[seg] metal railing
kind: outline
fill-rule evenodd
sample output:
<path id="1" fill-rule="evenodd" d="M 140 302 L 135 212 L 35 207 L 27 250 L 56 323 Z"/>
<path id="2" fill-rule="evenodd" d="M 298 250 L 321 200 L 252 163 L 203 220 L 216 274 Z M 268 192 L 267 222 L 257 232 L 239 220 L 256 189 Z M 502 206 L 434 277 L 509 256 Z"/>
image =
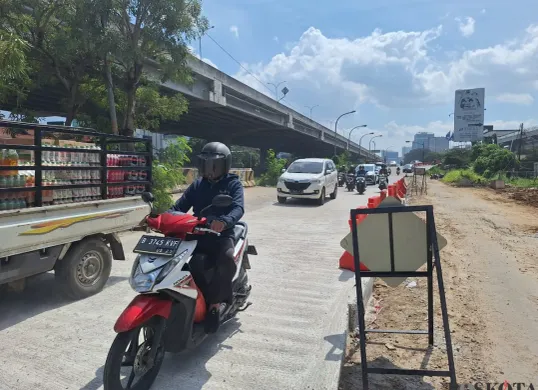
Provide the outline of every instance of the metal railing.
<path id="1" fill-rule="evenodd" d="M 28 130 L 33 131 L 33 145 L 17 144 L 0 144 L 0 149 L 11 150 L 24 150 L 33 152 L 33 165 L 0 165 L 0 171 L 35 171 L 33 186 L 21 186 L 19 182 L 15 185 L 0 188 L 0 195 L 14 193 L 35 192 L 35 207 L 43 207 L 43 192 L 48 191 L 93 188 L 100 188 L 99 195 L 90 196 L 93 198 L 106 199 L 110 197 L 122 197 L 126 194 L 109 196 L 109 189 L 130 186 L 143 186 L 145 191 L 149 191 L 152 183 L 152 139 L 130 137 L 101 133 L 95 131 L 91 129 L 46 125 L 12 121 L 0 120 L 0 128 L 13 129 L 15 135 L 13 139 L 17 139 L 16 132 L 22 130 L 29 136 Z M 89 183 L 53 185 L 44 185 L 43 171 L 95 171 L 100 172 Z M 92 165 L 88 162 L 82 162 L 78 165 L 48 165 L 44 158 L 47 153 L 57 153 L 81 153 L 91 155 L 98 154 L 96 165 Z M 84 136 L 93 138 L 96 149 L 90 149 L 79 147 L 64 147 L 43 145 L 43 140 L 51 137 L 56 140 L 61 137 L 55 137 L 54 133 L 59 133 L 71 136 Z M 129 156 L 139 156 L 144 158 L 145 162 L 144 166 L 110 165 L 110 155 Z M 109 173 L 115 171 L 146 171 L 145 180 L 125 180 L 125 176 L 116 175 L 122 180 L 115 181 L 109 180 Z M 131 151 L 119 150 L 121 144 L 144 144 L 143 152 L 139 150 Z"/>

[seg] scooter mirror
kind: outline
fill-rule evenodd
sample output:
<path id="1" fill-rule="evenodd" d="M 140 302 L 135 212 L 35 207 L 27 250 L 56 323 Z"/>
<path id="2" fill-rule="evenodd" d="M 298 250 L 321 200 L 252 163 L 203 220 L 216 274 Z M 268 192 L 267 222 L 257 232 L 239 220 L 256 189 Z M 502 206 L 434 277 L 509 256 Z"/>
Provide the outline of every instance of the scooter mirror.
<path id="1" fill-rule="evenodd" d="M 212 206 L 214 207 L 221 208 L 225 208 L 230 206 L 233 202 L 233 198 L 228 195 L 220 194 L 216 196 L 215 196 L 212 201 Z"/>
<path id="2" fill-rule="evenodd" d="M 141 195 L 142 200 L 146 203 L 150 203 L 154 202 L 155 199 L 152 193 L 150 192 L 143 192 Z"/>

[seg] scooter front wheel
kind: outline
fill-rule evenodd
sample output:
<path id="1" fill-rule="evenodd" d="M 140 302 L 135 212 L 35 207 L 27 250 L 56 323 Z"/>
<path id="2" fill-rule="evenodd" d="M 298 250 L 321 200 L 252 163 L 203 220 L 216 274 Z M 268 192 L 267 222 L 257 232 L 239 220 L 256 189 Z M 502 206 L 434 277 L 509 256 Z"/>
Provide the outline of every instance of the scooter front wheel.
<path id="1" fill-rule="evenodd" d="M 119 333 L 114 340 L 108 354 L 104 369 L 103 380 L 104 390 L 145 390 L 150 389 L 157 376 L 164 359 L 165 352 L 163 342 L 164 329 L 166 320 L 161 317 L 154 317 L 139 327 L 125 332 Z M 155 353 L 152 352 L 156 346 Z"/>

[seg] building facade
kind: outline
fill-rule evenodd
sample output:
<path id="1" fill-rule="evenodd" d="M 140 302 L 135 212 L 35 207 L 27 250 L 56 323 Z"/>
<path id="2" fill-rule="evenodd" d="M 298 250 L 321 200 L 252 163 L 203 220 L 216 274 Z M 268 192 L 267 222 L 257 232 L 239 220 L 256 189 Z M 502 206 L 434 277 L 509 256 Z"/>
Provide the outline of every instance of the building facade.
<path id="1" fill-rule="evenodd" d="M 429 146 L 425 147 L 433 152 L 439 153 L 443 153 L 449 149 L 449 140 L 445 137 L 435 137 L 430 139 Z"/>
<path id="2" fill-rule="evenodd" d="M 412 142 L 411 149 L 417 149 L 424 148 L 428 149 L 432 141 L 435 137 L 435 133 L 425 132 L 417 132 L 414 137 L 414 141 Z"/>

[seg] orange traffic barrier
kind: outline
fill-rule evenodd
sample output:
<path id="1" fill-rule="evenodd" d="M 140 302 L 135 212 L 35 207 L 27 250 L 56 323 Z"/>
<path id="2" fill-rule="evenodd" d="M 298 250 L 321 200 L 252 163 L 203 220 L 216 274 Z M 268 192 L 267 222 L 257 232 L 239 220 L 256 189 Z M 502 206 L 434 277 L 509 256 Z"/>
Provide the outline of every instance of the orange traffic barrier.
<path id="1" fill-rule="evenodd" d="M 387 190 L 383 190 L 380 192 L 380 196 L 379 196 L 381 201 L 382 201 L 386 198 L 387 194 Z"/>
<path id="2" fill-rule="evenodd" d="M 388 196 L 395 197 L 396 195 L 397 189 L 397 185 L 390 185 L 388 186 L 388 190 L 387 192 Z"/>
<path id="3" fill-rule="evenodd" d="M 339 262 L 339 268 L 340 268 L 348 270 L 355 272 L 355 267 L 354 258 L 352 254 L 346 251 L 341 255 Z M 369 270 L 364 264 L 360 262 L 360 270 L 363 271 L 369 271 Z"/>

